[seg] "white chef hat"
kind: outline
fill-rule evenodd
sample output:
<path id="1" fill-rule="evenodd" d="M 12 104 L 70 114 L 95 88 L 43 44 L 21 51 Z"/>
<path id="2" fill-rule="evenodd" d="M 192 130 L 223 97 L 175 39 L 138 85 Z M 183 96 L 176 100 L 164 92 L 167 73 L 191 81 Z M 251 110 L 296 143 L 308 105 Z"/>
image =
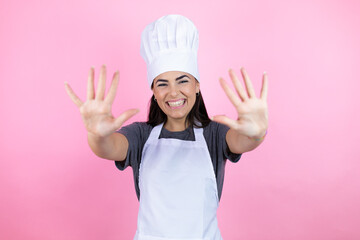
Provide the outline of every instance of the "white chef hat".
<path id="1" fill-rule="evenodd" d="M 197 61 L 197 54 L 199 43 L 199 36 L 198 31 L 193 22 L 184 16 L 173 14 L 164 16 L 146 26 L 141 35 L 141 42 L 140 53 L 147 65 L 147 77 L 150 88 L 153 81 L 159 74 L 169 71 L 179 71 L 186 72 L 194 76 L 200 82 Z"/>

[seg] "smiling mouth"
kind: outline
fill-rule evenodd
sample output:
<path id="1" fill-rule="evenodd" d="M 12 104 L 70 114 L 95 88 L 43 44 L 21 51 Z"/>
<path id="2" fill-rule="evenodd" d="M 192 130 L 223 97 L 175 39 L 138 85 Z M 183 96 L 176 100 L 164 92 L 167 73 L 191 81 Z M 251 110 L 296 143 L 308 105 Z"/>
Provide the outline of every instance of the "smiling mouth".
<path id="1" fill-rule="evenodd" d="M 173 101 L 168 101 L 167 103 L 170 107 L 174 108 L 179 107 L 183 105 L 184 105 L 185 101 L 185 99 L 179 99 L 181 100 Z"/>

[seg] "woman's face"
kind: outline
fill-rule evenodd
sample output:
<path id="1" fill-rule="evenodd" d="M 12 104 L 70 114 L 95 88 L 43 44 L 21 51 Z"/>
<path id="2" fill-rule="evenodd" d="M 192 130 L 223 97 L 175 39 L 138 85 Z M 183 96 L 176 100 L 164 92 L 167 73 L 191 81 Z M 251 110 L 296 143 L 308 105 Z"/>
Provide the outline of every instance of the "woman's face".
<path id="1" fill-rule="evenodd" d="M 191 74 L 185 72 L 175 71 L 171 71 L 160 74 L 156 77 L 153 82 L 153 93 L 158 105 L 167 116 L 168 121 L 176 120 L 174 121 L 182 120 L 184 121 L 194 105 L 196 98 L 196 93 L 198 93 L 200 89 L 199 83 L 196 80 Z"/>

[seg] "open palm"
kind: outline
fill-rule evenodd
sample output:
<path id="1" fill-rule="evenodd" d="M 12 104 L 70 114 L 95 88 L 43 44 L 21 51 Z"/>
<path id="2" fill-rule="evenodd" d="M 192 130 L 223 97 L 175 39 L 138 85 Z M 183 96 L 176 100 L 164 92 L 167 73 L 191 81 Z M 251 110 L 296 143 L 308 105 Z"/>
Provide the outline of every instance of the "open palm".
<path id="1" fill-rule="evenodd" d="M 220 83 L 227 96 L 234 106 L 238 114 L 238 118 L 235 120 L 229 118 L 221 115 L 214 116 L 213 120 L 222 123 L 235 130 L 241 134 L 253 138 L 262 137 L 268 126 L 268 118 L 267 95 L 267 76 L 264 72 L 260 98 L 257 98 L 251 82 L 244 68 L 241 68 L 241 72 L 246 86 L 246 90 L 242 87 L 240 82 L 232 69 L 228 70 L 235 88 L 236 93 L 232 90 L 224 80 L 225 79 L 220 78 Z"/>
<path id="2" fill-rule="evenodd" d="M 83 103 L 71 88 L 69 84 L 65 83 L 66 90 L 72 101 L 78 106 L 85 126 L 88 132 L 96 136 L 105 137 L 111 134 L 123 125 L 123 123 L 134 115 L 140 110 L 136 109 L 131 109 L 124 112 L 117 118 L 113 116 L 111 111 L 113 102 L 114 101 L 119 80 L 119 73 L 118 71 L 114 73 L 110 88 L 107 96 L 105 98 L 106 68 L 104 64 L 101 68 L 98 86 L 96 93 L 96 95 L 94 89 L 94 69 L 91 67 L 89 74 L 87 88 L 87 100 Z"/>

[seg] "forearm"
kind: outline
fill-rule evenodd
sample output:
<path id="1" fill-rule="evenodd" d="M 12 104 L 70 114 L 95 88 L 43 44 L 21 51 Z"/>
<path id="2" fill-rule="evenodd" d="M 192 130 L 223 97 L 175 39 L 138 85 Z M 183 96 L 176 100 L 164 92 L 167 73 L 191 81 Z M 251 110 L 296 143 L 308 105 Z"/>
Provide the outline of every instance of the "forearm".
<path id="1" fill-rule="evenodd" d="M 226 135 L 226 140 L 228 145 L 231 152 L 239 154 L 241 153 L 248 152 L 258 147 L 264 140 L 263 136 L 267 133 L 265 129 L 260 135 L 259 133 L 259 137 L 250 138 L 247 136 L 240 134 L 234 130 L 230 128 Z M 261 139 L 259 140 L 256 139 Z"/>
<path id="2" fill-rule="evenodd" d="M 110 135 L 106 137 L 99 137 L 94 135 L 90 133 L 87 134 L 88 143 L 91 149 L 98 157 L 110 160 L 122 161 L 126 158 L 128 143 L 125 137 L 121 134 L 117 133 L 113 133 Z"/>

